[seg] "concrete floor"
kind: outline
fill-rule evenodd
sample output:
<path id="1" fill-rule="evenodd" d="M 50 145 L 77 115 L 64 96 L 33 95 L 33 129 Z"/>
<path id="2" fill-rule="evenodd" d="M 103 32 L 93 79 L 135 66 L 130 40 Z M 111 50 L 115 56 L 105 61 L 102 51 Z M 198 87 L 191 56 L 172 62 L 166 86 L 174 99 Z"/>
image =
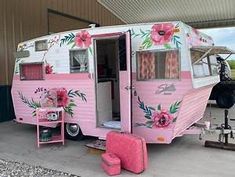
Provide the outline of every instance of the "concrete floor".
<path id="1" fill-rule="evenodd" d="M 58 170 L 82 176 L 83 177 L 97 177 L 106 176 L 100 167 L 100 155 L 89 153 L 84 145 L 93 139 L 88 139 L 80 142 L 66 141 L 66 146 L 55 145 L 45 146 L 39 149 L 36 147 L 35 136 L 35 127 L 27 125 L 17 124 L 13 122 L 0 123 L 0 159 L 12 160 L 26 163 L 34 165 L 39 165 L 44 167 Z M 203 136 L 203 140 L 199 140 L 198 135 L 189 135 L 178 138 L 177 137 L 171 145 L 148 145 L 149 166 L 147 170 L 138 176 L 151 177 L 222 177 L 234 177 L 235 173 L 234 169 L 235 165 L 235 152 L 223 150 L 207 148 L 203 146 L 205 139 L 217 139 L 217 135 L 207 135 Z M 212 123 L 220 123 L 223 119 L 223 110 L 209 105 L 205 113 L 205 119 L 209 120 L 211 116 Z M 121 176 L 135 176 L 133 174 L 123 170 Z M 235 116 L 235 108 L 230 108 L 230 117 Z"/>

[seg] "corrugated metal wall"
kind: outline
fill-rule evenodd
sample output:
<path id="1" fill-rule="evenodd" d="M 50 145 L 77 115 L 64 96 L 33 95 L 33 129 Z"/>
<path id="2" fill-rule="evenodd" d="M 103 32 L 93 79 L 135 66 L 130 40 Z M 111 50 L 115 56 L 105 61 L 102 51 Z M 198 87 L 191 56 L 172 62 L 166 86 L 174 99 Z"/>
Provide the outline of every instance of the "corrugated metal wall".
<path id="1" fill-rule="evenodd" d="M 63 13 L 78 17 L 85 20 L 91 21 L 97 23 L 101 26 L 120 24 L 123 24 L 123 22 L 112 14 L 95 0 L 0 0 L 0 85 L 11 85 L 13 71 L 14 61 L 13 53 L 16 49 L 18 43 L 25 40 L 44 35 L 48 33 L 48 20 L 47 15 L 48 9 L 50 9 Z"/>

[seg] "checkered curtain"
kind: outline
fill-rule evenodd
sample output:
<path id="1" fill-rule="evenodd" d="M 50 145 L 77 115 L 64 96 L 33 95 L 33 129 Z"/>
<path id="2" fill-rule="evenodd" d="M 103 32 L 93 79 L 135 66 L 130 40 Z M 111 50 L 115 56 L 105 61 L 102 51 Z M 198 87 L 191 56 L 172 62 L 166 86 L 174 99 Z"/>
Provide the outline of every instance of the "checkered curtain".
<path id="1" fill-rule="evenodd" d="M 175 79 L 179 78 L 179 66 L 178 55 L 177 51 L 171 51 L 166 53 L 165 68 L 165 78 Z"/>
<path id="2" fill-rule="evenodd" d="M 21 78 L 25 80 L 38 80 L 43 79 L 43 65 L 41 64 L 24 64 L 26 65 L 22 65 L 21 68 Z"/>
<path id="3" fill-rule="evenodd" d="M 154 79 L 156 75 L 155 72 L 155 58 L 154 53 L 148 52 L 143 52 L 145 53 L 140 53 L 139 56 L 139 79 L 143 80 L 148 79 Z"/>

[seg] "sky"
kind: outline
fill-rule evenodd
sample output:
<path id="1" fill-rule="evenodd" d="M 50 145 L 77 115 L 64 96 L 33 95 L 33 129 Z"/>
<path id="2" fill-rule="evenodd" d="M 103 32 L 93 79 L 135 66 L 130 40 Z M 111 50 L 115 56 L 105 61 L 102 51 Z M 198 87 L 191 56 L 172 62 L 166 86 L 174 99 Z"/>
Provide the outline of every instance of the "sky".
<path id="1" fill-rule="evenodd" d="M 235 51 L 235 27 L 231 27 L 229 28 L 219 28 L 203 29 L 199 30 L 207 34 L 212 37 L 216 46 L 225 46 Z M 228 59 L 232 59 L 235 60 L 235 55 L 233 55 Z"/>

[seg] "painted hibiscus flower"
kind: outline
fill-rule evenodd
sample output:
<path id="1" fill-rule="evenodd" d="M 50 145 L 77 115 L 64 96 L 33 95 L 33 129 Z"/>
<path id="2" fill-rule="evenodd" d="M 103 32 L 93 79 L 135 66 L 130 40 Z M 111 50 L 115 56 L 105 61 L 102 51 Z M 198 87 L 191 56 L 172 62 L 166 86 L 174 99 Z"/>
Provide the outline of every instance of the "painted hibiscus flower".
<path id="1" fill-rule="evenodd" d="M 51 66 L 48 64 L 45 66 L 46 74 L 52 74 L 53 72 L 53 66 Z"/>
<path id="2" fill-rule="evenodd" d="M 67 95 L 67 90 L 64 88 L 61 88 L 57 89 L 57 103 L 58 107 L 63 107 L 67 106 L 67 105 L 69 101 L 68 94 Z"/>
<path id="3" fill-rule="evenodd" d="M 174 33 L 174 25 L 171 23 L 164 23 L 162 24 L 156 24 L 152 26 L 151 34 L 151 38 L 154 44 L 156 45 L 160 45 L 165 44 L 169 42 L 170 42 L 171 39 Z"/>
<path id="4" fill-rule="evenodd" d="M 163 127 L 167 127 L 172 121 L 173 120 L 173 116 L 169 114 L 166 110 L 162 110 L 160 113 L 156 112 L 153 113 L 154 125 L 159 128 Z"/>
<path id="5" fill-rule="evenodd" d="M 75 40 L 75 44 L 78 46 L 83 48 L 84 47 L 89 47 L 91 43 L 91 36 L 86 30 L 82 30 L 81 32 L 76 34 Z"/>

